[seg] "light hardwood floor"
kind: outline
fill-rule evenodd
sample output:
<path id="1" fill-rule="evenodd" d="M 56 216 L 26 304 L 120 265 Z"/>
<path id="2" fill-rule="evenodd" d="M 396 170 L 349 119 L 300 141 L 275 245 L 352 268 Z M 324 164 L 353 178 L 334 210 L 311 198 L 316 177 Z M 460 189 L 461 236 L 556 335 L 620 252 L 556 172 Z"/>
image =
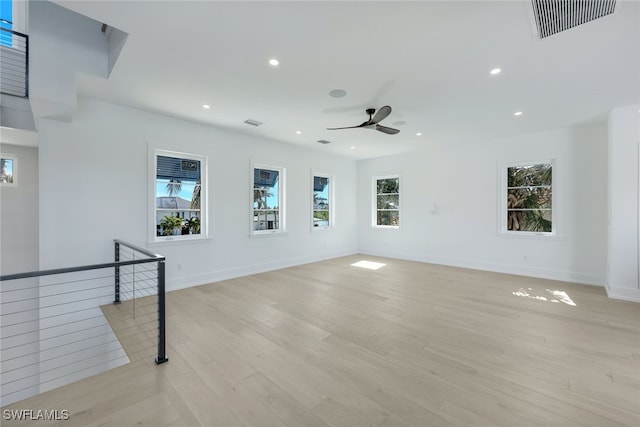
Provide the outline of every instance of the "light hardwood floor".
<path id="1" fill-rule="evenodd" d="M 127 365 L 15 404 L 3 409 L 67 409 L 71 419 L 55 424 L 66 426 L 602 426 L 640 426 L 640 304 L 607 299 L 603 288 L 366 256 L 351 256 L 172 292 L 167 295 L 168 363 L 157 367 L 153 362 L 153 345 L 146 354 L 123 343 L 134 361 Z M 376 271 L 350 266 L 362 258 L 387 264 Z M 53 425 L 42 421 L 23 423 L 3 421 L 3 425 Z M 110 312 L 117 333 L 119 322 Z"/>

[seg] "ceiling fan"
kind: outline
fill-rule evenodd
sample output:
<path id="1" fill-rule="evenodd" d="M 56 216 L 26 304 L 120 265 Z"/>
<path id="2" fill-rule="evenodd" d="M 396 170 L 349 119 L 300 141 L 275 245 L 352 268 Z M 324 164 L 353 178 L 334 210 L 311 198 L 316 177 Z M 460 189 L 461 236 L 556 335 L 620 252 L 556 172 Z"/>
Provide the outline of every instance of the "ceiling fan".
<path id="1" fill-rule="evenodd" d="M 399 133 L 399 130 L 378 124 L 381 120 L 386 118 L 391 112 L 392 110 L 390 106 L 383 106 L 377 111 L 373 108 L 367 108 L 365 113 L 369 115 L 369 119 L 361 124 L 356 126 L 333 128 L 326 128 L 329 130 L 337 130 L 344 129 L 361 128 L 374 129 L 384 133 L 392 135 Z"/>

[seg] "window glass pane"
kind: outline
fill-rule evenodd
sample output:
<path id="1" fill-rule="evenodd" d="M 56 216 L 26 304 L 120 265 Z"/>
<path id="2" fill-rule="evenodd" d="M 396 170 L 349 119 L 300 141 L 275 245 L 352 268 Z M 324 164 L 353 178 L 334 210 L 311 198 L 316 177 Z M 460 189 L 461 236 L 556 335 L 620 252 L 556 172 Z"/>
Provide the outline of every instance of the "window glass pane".
<path id="1" fill-rule="evenodd" d="M 507 209 L 527 209 L 552 208 L 552 191 L 551 187 L 534 187 L 532 188 L 523 188 L 507 189 Z"/>
<path id="2" fill-rule="evenodd" d="M 506 230 L 513 231 L 546 232 L 553 233 L 552 212 L 552 201 L 553 197 L 552 182 L 552 163 L 536 164 L 508 167 L 507 172 L 506 205 Z"/>
<path id="3" fill-rule="evenodd" d="M 507 229 L 514 231 L 546 232 L 552 232 L 552 210 L 529 210 L 525 211 L 521 210 L 508 210 L 507 215 Z"/>
<path id="4" fill-rule="evenodd" d="M 279 223 L 279 210 L 267 209 L 261 209 L 257 210 L 254 210 L 254 230 L 276 230 L 280 228 Z"/>
<path id="5" fill-rule="evenodd" d="M 377 225 L 384 226 L 399 226 L 399 211 L 377 211 Z"/>
<path id="6" fill-rule="evenodd" d="M 314 176 L 313 182 L 313 227 L 330 227 L 330 189 L 331 183 L 329 177 L 324 177 Z"/>
<path id="7" fill-rule="evenodd" d="M 386 178 L 377 180 L 377 194 L 399 193 L 399 178 Z"/>
<path id="8" fill-rule="evenodd" d="M 383 178 L 376 179 L 376 190 L 375 210 L 376 226 L 388 226 L 399 227 L 399 222 L 400 195 L 399 194 L 400 188 L 399 184 L 400 178 L 397 176 L 393 177 Z"/>
<path id="9" fill-rule="evenodd" d="M 535 186 L 548 185 L 549 187 L 552 183 L 552 164 L 536 164 L 534 165 L 530 165 L 507 168 L 508 180 L 508 187 Z"/>
<path id="10" fill-rule="evenodd" d="M 197 160 L 157 155 L 156 163 L 156 236 L 169 236 L 197 234 L 201 234 L 201 161 Z"/>
<path id="11" fill-rule="evenodd" d="M 253 231 L 268 230 L 279 230 L 281 218 L 280 213 L 280 172 L 277 170 L 254 168 L 254 175 L 253 198 Z"/>
<path id="12" fill-rule="evenodd" d="M 399 209 L 399 195 L 377 195 L 377 208 L 380 209 L 395 209 L 395 210 Z"/>
<path id="13" fill-rule="evenodd" d="M 7 158 L 0 158 L 0 183 L 9 184 L 14 183 L 14 163 L 13 159 Z"/>
<path id="14" fill-rule="evenodd" d="M 255 169 L 254 194 L 254 209 L 277 209 L 279 204 L 279 171 L 260 169 Z"/>
<path id="15" fill-rule="evenodd" d="M 13 37 L 11 31 L 13 28 L 13 0 L 0 0 L 0 27 L 5 29 L 9 31 L 0 30 L 0 45 L 9 46 L 11 47 L 13 44 Z"/>

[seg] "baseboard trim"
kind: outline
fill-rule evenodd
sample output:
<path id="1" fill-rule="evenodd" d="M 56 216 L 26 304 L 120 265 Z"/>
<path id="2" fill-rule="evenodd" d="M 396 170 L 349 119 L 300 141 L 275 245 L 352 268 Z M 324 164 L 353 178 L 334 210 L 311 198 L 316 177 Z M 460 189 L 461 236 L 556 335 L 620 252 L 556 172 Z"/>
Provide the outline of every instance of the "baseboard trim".
<path id="1" fill-rule="evenodd" d="M 359 252 L 365 255 L 386 257 L 442 265 L 485 271 L 546 279 L 603 287 L 605 282 L 604 278 L 587 275 L 575 272 L 570 272 L 529 267 L 515 266 L 507 264 L 491 263 L 481 262 L 473 260 L 447 258 L 406 254 L 391 254 L 383 251 L 368 250 L 364 249 Z"/>
<path id="2" fill-rule="evenodd" d="M 168 279 L 166 286 L 167 291 L 174 291 L 191 287 L 252 275 L 296 266 L 346 256 L 357 254 L 357 249 L 322 254 L 291 258 L 258 264 L 241 266 L 225 270 L 221 270 L 199 275 Z"/>
<path id="3" fill-rule="evenodd" d="M 605 288 L 609 298 L 627 301 L 633 302 L 640 303 L 640 289 L 624 288 L 617 288 L 607 285 Z"/>

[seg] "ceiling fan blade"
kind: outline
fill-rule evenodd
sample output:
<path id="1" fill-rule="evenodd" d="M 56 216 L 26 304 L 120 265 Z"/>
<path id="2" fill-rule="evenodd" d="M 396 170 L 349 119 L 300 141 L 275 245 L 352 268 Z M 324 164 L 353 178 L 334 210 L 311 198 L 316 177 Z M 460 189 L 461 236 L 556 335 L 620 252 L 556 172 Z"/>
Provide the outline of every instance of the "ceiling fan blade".
<path id="1" fill-rule="evenodd" d="M 390 114 L 392 110 L 390 106 L 382 106 L 371 119 L 369 122 L 372 124 L 377 123 L 384 119 Z"/>
<path id="2" fill-rule="evenodd" d="M 333 130 L 350 129 L 364 127 L 361 125 L 357 125 L 359 126 L 340 127 L 334 128 L 327 128 L 327 130 Z"/>
<path id="3" fill-rule="evenodd" d="M 377 130 L 384 133 L 392 135 L 401 132 L 397 129 L 396 129 L 384 126 L 377 124 L 376 126 L 376 130 Z"/>

